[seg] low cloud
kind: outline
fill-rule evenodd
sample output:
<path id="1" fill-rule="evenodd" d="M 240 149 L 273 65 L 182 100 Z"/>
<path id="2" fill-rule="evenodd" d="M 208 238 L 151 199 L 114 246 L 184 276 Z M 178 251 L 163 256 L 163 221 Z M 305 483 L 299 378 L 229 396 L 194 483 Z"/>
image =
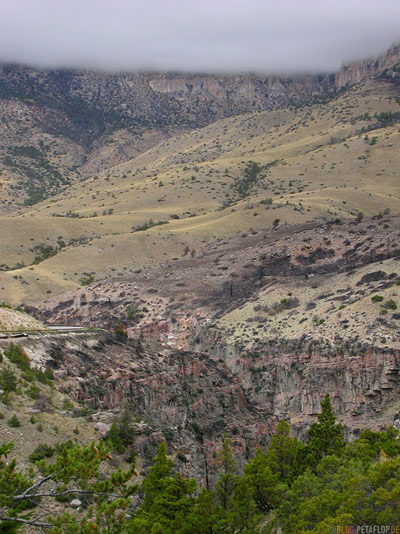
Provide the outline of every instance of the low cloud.
<path id="1" fill-rule="evenodd" d="M 264 73 L 334 71 L 347 61 L 375 55 L 382 52 L 394 42 L 400 40 L 400 2 L 396 0 L 280 0 L 146 0 L 51 0 L 1 0 L 0 13 L 0 61 L 29 64 L 41 67 L 79 67 L 109 70 L 166 70 L 238 72 L 258 71 Z"/>

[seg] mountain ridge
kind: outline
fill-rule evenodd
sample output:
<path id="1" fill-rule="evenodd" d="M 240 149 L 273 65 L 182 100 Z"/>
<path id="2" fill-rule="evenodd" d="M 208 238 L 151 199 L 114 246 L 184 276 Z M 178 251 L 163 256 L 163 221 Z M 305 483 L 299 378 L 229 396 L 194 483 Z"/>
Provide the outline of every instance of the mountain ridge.
<path id="1" fill-rule="evenodd" d="M 378 74 L 387 69 L 390 69 L 400 62 L 400 43 L 395 43 L 383 54 L 363 60 L 356 61 L 343 65 L 341 69 L 335 74 L 335 85 L 338 89 L 359 82 L 368 77 Z M 392 72 L 391 74 L 396 74 Z"/>
<path id="2" fill-rule="evenodd" d="M 0 131 L 2 138 L 0 145 L 0 161 L 3 166 L 0 176 L 0 210 L 9 214 L 18 204 L 31 205 L 91 175 L 125 162 L 170 137 L 202 127 L 222 119 L 244 114 L 327 102 L 351 85 L 383 72 L 388 80 L 399 74 L 392 68 L 400 59 L 400 46 L 395 44 L 386 54 L 375 60 L 369 60 L 345 66 L 336 74 L 272 75 L 251 74 L 233 75 L 137 72 L 116 74 L 83 70 L 51 69 L 45 71 L 18 65 L 0 65 Z"/>

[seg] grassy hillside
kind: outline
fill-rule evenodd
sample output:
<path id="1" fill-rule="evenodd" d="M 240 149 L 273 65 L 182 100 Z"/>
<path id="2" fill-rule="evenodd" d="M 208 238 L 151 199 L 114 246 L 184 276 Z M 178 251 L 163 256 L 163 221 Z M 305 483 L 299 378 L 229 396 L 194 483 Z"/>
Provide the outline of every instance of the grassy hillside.
<path id="1" fill-rule="evenodd" d="M 1 218 L 0 254 L 4 270 L 0 274 L 0 300 L 32 302 L 92 280 L 136 270 L 147 265 L 198 251 L 204 243 L 245 230 L 304 222 L 318 219 L 356 216 L 361 210 L 366 216 L 384 212 L 399 213 L 398 169 L 400 161 L 398 120 L 400 89 L 395 83 L 376 79 L 355 86 L 328 104 L 252 113 L 218 121 L 204 128 L 165 140 L 134 158 L 72 185 L 65 191 L 40 203 Z"/>
<path id="2" fill-rule="evenodd" d="M 15 310 L 9 307 L 3 303 L 0 307 L 0 333 L 9 331 L 28 330 L 42 330 L 46 329 L 45 325 L 27 314 L 21 311 Z"/>

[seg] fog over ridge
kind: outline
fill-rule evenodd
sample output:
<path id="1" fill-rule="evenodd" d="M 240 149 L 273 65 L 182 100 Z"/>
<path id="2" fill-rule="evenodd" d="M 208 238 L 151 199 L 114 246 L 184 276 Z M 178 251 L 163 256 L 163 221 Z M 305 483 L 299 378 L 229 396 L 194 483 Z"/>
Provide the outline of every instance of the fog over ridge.
<path id="1" fill-rule="evenodd" d="M 0 61 L 28 64 L 40 67 L 72 67 L 117 71 L 151 70 L 156 71 L 295 73 L 304 72 L 332 72 L 340 68 L 343 62 L 375 56 L 383 52 L 394 42 L 400 40 L 400 2 L 396 0 L 304 0 L 283 0 L 279 3 L 271 0 L 154 0 L 146 2 L 135 0 L 0 0 Z"/>

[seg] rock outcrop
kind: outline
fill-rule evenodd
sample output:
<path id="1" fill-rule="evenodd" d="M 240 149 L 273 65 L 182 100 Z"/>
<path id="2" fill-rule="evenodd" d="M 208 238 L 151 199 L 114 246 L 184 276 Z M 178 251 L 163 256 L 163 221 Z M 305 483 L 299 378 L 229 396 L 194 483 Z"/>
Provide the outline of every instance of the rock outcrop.
<path id="1" fill-rule="evenodd" d="M 370 76 L 378 74 L 385 70 L 390 69 L 400 62 L 400 44 L 395 44 L 386 53 L 376 58 L 371 58 L 364 60 L 351 63 L 343 66 L 335 75 L 335 86 L 339 89 L 343 87 L 357 83 Z"/>
<path id="2" fill-rule="evenodd" d="M 201 255 L 148 269 L 136 274 L 94 284 L 63 296 L 55 297 L 40 307 L 40 318 L 60 322 L 74 321 L 93 325 L 97 322 L 110 329 L 125 325 L 128 339 L 143 346 L 153 357 L 137 360 L 147 369 L 140 375 L 132 366 L 133 378 L 118 367 L 106 381 L 107 387 L 102 393 L 103 407 L 109 409 L 121 405 L 123 399 L 131 401 L 140 415 L 156 413 L 163 423 L 177 425 L 184 417 L 186 402 L 190 403 L 193 421 L 213 421 L 212 425 L 233 429 L 234 421 L 240 420 L 241 435 L 246 434 L 249 448 L 256 442 L 260 423 L 269 432 L 280 418 L 290 421 L 299 436 L 304 436 L 305 430 L 318 412 L 322 397 L 330 392 L 337 415 L 345 426 L 348 437 L 354 436 L 364 427 L 378 429 L 394 423 L 398 419 L 400 386 L 400 341 L 398 336 L 397 289 L 399 284 L 398 261 L 400 251 L 395 244 L 400 228 L 400 217 L 379 217 L 358 221 L 316 223 L 260 232 L 245 233 L 213 243 L 202 250 Z M 82 400 L 93 403 L 96 410 L 102 406 L 93 390 L 94 379 L 79 389 Z M 133 325 L 126 316 L 126 309 L 135 309 Z M 185 397 L 188 384 L 198 393 Z M 166 420 L 159 415 L 160 406 L 165 406 Z M 96 369 L 87 373 L 96 377 Z M 217 436 L 211 431 L 211 442 Z"/>
<path id="3" fill-rule="evenodd" d="M 111 74 L 87 71 L 59 70 L 41 71 L 26 67 L 3 65 L 0 69 L 0 98 L 35 102 L 39 106 L 62 113 L 68 119 L 62 124 L 56 123 L 48 128 L 63 128 L 68 135 L 81 138 L 85 142 L 99 136 L 106 130 L 122 127 L 139 127 L 143 125 L 154 127 L 202 126 L 216 119 L 253 111 L 272 109 L 296 102 L 310 101 L 333 90 L 333 77 L 329 75 L 282 76 L 238 75 L 214 75 L 167 73 L 129 73 Z"/>
<path id="4" fill-rule="evenodd" d="M 198 349 L 208 349 L 215 357 L 222 358 L 234 375 L 240 377 L 242 386 L 251 402 L 266 414 L 266 420 L 272 424 L 277 419 L 289 420 L 299 436 L 304 437 L 308 427 L 320 410 L 321 395 L 330 393 L 335 412 L 345 427 L 347 438 L 356 437 L 365 427 L 377 430 L 394 424 L 398 417 L 399 409 L 398 400 L 400 392 L 400 350 L 375 348 L 362 343 L 353 343 L 342 338 L 338 332 L 335 344 L 314 340 L 307 336 L 297 339 L 278 339 L 257 343 L 251 347 L 229 346 L 224 343 L 223 336 L 219 339 L 211 334 L 212 339 L 198 339 Z"/>
<path id="5" fill-rule="evenodd" d="M 293 103 L 313 100 L 314 98 L 329 94 L 333 89 L 333 77 L 329 75 L 308 75 L 288 77 L 249 75 L 193 75 L 189 74 L 155 73 L 145 75 L 150 86 L 155 93 L 169 96 L 182 104 L 185 110 L 189 111 L 195 116 L 197 121 L 202 121 L 201 117 L 211 117 L 220 118 L 247 112 L 278 108 Z"/>
<path id="6" fill-rule="evenodd" d="M 165 347 L 151 348 L 102 332 L 76 334 L 34 335 L 16 341 L 26 352 L 34 365 L 52 368 L 55 378 L 54 384 L 57 389 L 90 411 L 99 438 L 105 438 L 113 420 L 124 408 L 128 408 L 138 421 L 134 425 L 136 451 L 142 459 L 145 467 L 149 465 L 158 445 L 163 441 L 167 441 L 170 453 L 178 453 L 182 463 L 182 471 L 189 475 L 197 477 L 203 486 L 207 485 L 209 476 L 215 475 L 215 455 L 225 434 L 232 436 L 232 445 L 239 462 L 244 462 L 246 455 L 258 445 L 266 442 L 272 430 L 262 414 L 248 399 L 239 380 L 229 370 L 224 362 L 210 359 L 207 355 L 196 352 L 180 351 Z M 8 341 L 0 340 L 0 350 L 6 348 Z"/>

